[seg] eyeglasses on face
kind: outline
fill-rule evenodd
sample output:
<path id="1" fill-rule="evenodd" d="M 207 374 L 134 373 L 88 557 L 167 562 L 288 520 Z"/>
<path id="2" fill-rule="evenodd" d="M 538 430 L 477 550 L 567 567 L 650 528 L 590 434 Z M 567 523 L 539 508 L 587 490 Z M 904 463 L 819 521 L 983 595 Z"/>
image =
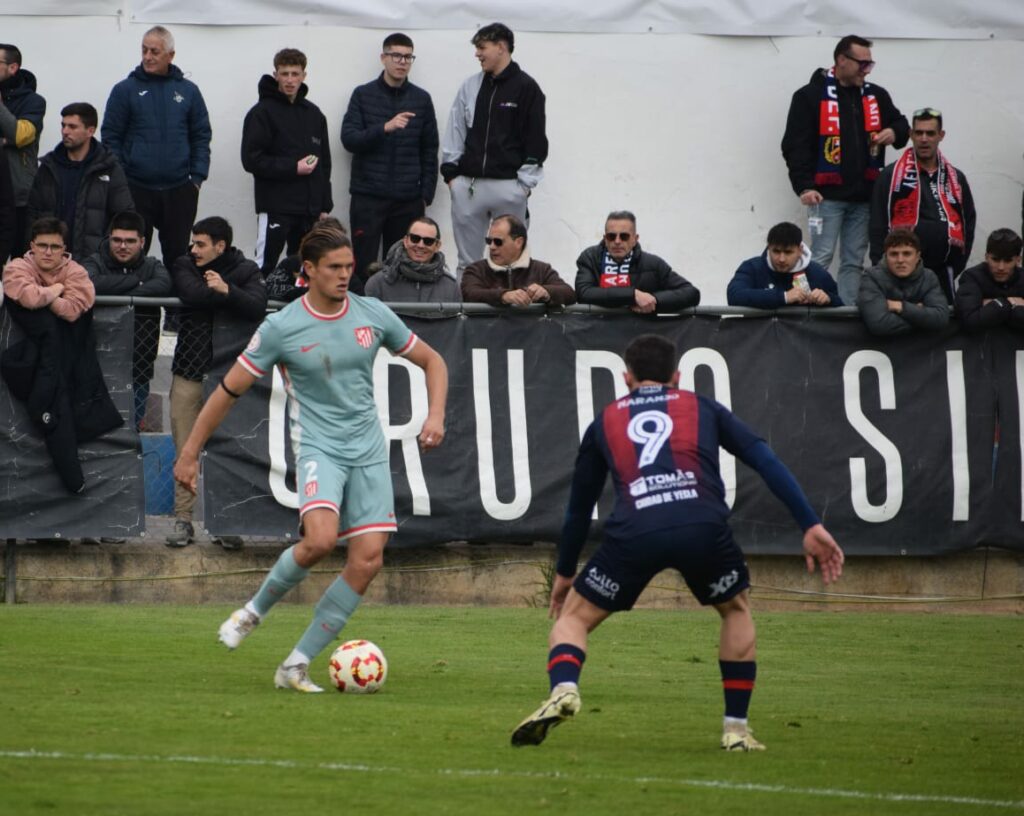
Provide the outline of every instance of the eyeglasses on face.
<path id="1" fill-rule="evenodd" d="M 111 244 L 116 245 L 129 246 L 133 246 L 139 243 L 140 239 L 133 237 L 124 238 L 118 237 L 111 237 L 109 240 Z"/>
<path id="2" fill-rule="evenodd" d="M 842 54 L 843 57 L 858 64 L 859 69 L 862 71 L 867 71 L 872 69 L 876 63 L 872 60 L 865 60 L 857 59 L 848 54 Z"/>
<path id="3" fill-rule="evenodd" d="M 416 56 L 412 54 L 408 54 L 391 51 L 389 52 L 384 52 L 384 56 L 389 58 L 396 62 L 403 63 L 411 63 L 415 62 Z"/>
<path id="4" fill-rule="evenodd" d="M 498 237 L 492 237 L 488 236 L 484 238 L 486 245 L 490 246 L 501 247 L 504 243 L 505 239 Z"/>
<path id="5" fill-rule="evenodd" d="M 617 240 L 624 243 L 629 241 L 633 236 L 633 234 L 629 232 L 606 232 L 604 237 L 607 242 L 611 243 Z"/>
<path id="6" fill-rule="evenodd" d="M 407 232 L 406 236 L 413 245 L 422 243 L 426 247 L 432 247 L 437 243 L 438 239 L 434 237 L 424 236 Z"/>
<path id="7" fill-rule="evenodd" d="M 33 248 L 44 254 L 63 252 L 65 245 L 61 243 L 43 243 L 32 241 Z"/>

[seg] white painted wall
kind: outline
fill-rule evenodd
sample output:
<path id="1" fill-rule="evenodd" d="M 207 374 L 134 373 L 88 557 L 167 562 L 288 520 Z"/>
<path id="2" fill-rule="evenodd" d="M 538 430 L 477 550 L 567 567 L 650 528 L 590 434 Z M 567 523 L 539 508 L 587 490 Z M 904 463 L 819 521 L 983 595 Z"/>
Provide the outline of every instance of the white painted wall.
<path id="1" fill-rule="evenodd" d="M 684 35 L 543 34 L 519 33 L 515 57 L 546 91 L 550 150 L 545 179 L 531 201 L 531 245 L 534 256 L 551 262 L 571 283 L 577 253 L 598 240 L 607 211 L 626 207 L 637 213 L 643 247 L 664 257 L 702 290 L 704 304 L 724 304 L 726 284 L 740 261 L 761 251 L 766 230 L 781 219 L 802 222 L 805 216 L 789 186 L 779 147 L 791 93 L 806 81 L 814 68 L 830 64 L 834 38 L 737 38 Z M 251 179 L 240 166 L 238 153 L 243 115 L 255 101 L 258 77 L 272 69 L 272 53 L 284 46 L 300 47 L 309 57 L 310 98 L 323 109 L 333 134 L 335 214 L 348 223 L 348 155 L 340 145 L 340 124 L 352 87 L 376 76 L 383 31 L 335 27 L 224 27 L 174 26 L 178 64 L 202 89 L 213 118 L 212 173 L 200 196 L 199 215 L 225 214 L 235 227 L 238 245 L 250 254 L 256 241 Z M 888 89 L 904 114 L 928 105 L 945 111 L 946 154 L 969 178 L 980 214 L 974 259 L 982 258 L 985 236 L 997 227 L 1021 228 L 1021 191 L 1024 184 L 1024 42 L 876 40 L 874 79 Z M 143 27 L 112 17 L 4 17 L 2 39 L 19 45 L 49 105 L 42 141 L 46 151 L 59 141 L 59 109 L 70 101 L 91 101 L 102 112 L 110 87 L 138 64 Z M 432 93 L 443 131 L 458 83 L 477 69 L 467 31 L 413 31 L 418 58 L 411 78 Z M 429 213 L 442 224 L 449 257 L 454 257 L 447 191 L 441 184 Z"/>

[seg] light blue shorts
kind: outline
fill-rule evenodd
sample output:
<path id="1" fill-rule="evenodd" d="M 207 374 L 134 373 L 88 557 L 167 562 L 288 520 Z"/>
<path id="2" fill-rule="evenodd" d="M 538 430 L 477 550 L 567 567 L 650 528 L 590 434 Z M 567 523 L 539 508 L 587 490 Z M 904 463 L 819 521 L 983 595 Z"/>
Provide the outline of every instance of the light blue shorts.
<path id="1" fill-rule="evenodd" d="M 370 532 L 395 532 L 397 528 L 394 511 L 393 491 L 389 462 L 383 462 L 366 466 L 342 466 L 319 454 L 306 454 L 297 465 L 299 485 L 300 517 L 313 509 L 329 509 L 339 515 L 339 541 Z"/>

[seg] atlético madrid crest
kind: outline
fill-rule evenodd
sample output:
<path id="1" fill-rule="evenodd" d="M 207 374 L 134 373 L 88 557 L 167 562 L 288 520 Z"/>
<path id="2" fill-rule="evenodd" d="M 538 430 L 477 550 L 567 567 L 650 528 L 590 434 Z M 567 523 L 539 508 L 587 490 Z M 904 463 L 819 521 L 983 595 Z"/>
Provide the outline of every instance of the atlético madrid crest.
<path id="1" fill-rule="evenodd" d="M 369 349 L 373 343 L 373 331 L 371 327 L 364 326 L 354 329 L 355 340 L 364 348 Z"/>

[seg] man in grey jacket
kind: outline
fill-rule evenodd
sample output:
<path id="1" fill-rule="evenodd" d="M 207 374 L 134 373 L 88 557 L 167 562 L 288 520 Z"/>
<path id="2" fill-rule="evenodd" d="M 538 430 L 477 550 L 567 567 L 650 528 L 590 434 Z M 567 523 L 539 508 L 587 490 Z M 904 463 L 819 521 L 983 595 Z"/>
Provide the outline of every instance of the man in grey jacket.
<path id="1" fill-rule="evenodd" d="M 868 331 L 876 335 L 897 335 L 919 330 L 940 330 L 949 323 L 949 307 L 938 279 L 932 271 L 924 267 L 921 257 L 919 237 L 911 230 L 900 228 L 892 231 L 886 238 L 883 246 L 884 256 L 878 265 L 868 270 L 862 278 L 856 304 Z"/>
<path id="2" fill-rule="evenodd" d="M 434 219 L 422 215 L 410 224 L 404 237 L 390 247 L 380 271 L 369 278 L 365 288 L 365 294 L 392 303 L 428 302 L 435 303 L 461 303 L 461 291 L 455 277 L 447 268 L 445 257 L 441 249 L 440 229 Z"/>

